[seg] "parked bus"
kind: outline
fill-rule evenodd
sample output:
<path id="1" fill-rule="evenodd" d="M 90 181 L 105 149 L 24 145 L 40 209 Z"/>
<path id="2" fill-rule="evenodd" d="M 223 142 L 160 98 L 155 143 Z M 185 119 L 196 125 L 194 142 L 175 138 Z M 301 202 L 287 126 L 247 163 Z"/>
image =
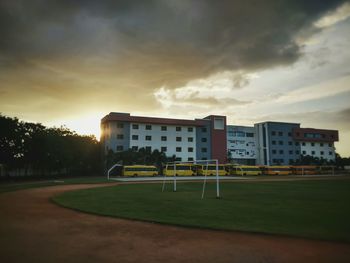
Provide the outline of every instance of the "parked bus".
<path id="1" fill-rule="evenodd" d="M 269 175 L 291 175 L 292 173 L 292 168 L 289 166 L 265 166 L 264 169 L 264 174 Z"/>
<path id="2" fill-rule="evenodd" d="M 249 175 L 260 175 L 262 174 L 262 170 L 257 166 L 241 165 L 237 166 L 231 166 L 230 169 L 230 175 L 242 175 L 240 176 Z"/>
<path id="3" fill-rule="evenodd" d="M 207 169 L 207 165 L 205 164 L 203 165 L 198 165 L 198 175 L 200 176 L 204 176 L 206 175 L 211 176 L 216 175 L 216 164 L 208 164 L 208 171 Z M 222 164 L 219 164 L 218 167 L 218 175 L 221 176 L 225 176 L 229 174 L 227 170 L 226 171 L 226 166 Z"/>
<path id="4" fill-rule="evenodd" d="M 293 174 L 300 175 L 313 175 L 317 174 L 317 167 L 315 166 L 306 165 L 304 166 L 292 166 L 292 168 Z"/>
<path id="5" fill-rule="evenodd" d="M 123 169 L 123 176 L 157 176 L 158 174 L 158 170 L 155 166 L 145 165 L 132 165 L 130 166 L 124 166 Z"/>
<path id="6" fill-rule="evenodd" d="M 174 171 L 174 164 L 171 164 L 164 167 L 164 172 L 166 176 L 174 176 L 175 173 L 177 177 L 178 176 L 195 176 L 196 174 L 196 167 L 195 165 L 191 163 L 192 164 L 177 164 L 175 165 L 176 169 L 176 171 Z"/>

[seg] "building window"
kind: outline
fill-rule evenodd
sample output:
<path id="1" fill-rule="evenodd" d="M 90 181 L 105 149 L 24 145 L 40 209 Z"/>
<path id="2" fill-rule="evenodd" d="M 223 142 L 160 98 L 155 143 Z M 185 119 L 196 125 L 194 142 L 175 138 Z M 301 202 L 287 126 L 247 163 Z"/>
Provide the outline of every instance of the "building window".
<path id="1" fill-rule="evenodd" d="M 289 154 L 293 154 L 293 151 L 291 150 L 289 150 Z"/>
<path id="2" fill-rule="evenodd" d="M 146 127 L 146 130 L 152 130 L 152 126 L 150 125 L 146 125 L 145 129 Z"/>
<path id="3" fill-rule="evenodd" d="M 161 152 L 166 152 L 167 151 L 167 147 L 161 147 Z"/>
<path id="4" fill-rule="evenodd" d="M 161 136 L 161 141 L 167 141 L 167 136 Z"/>
<path id="5" fill-rule="evenodd" d="M 206 127 L 202 127 L 201 131 L 203 132 L 207 132 L 207 128 Z"/>
<path id="6" fill-rule="evenodd" d="M 235 131 L 234 133 L 233 131 L 233 136 L 238 137 L 244 137 L 247 135 L 242 131 Z"/>
<path id="7" fill-rule="evenodd" d="M 249 151 L 248 152 L 247 150 L 246 155 L 249 155 Z"/>
<path id="8" fill-rule="evenodd" d="M 246 137 L 254 137 L 254 133 L 246 133 Z"/>
<path id="9" fill-rule="evenodd" d="M 298 155 L 300 153 L 299 150 L 296 150 L 295 153 L 296 154 Z"/>
<path id="10" fill-rule="evenodd" d="M 146 151 L 151 152 L 152 152 L 152 147 L 151 146 L 147 146 L 145 147 Z"/>
<path id="11" fill-rule="evenodd" d="M 289 145 L 291 146 L 292 145 L 292 141 L 289 141 L 288 144 Z"/>
<path id="12" fill-rule="evenodd" d="M 305 155 L 306 155 L 306 151 L 302 151 L 302 154 Z"/>
<path id="13" fill-rule="evenodd" d="M 208 160 L 206 159 L 208 158 L 205 157 L 201 158 L 201 160 Z"/>
<path id="14" fill-rule="evenodd" d="M 183 160 L 182 159 L 181 157 L 177 157 L 176 156 L 175 161 L 179 162 Z"/>
<path id="15" fill-rule="evenodd" d="M 193 147 L 188 147 L 188 152 L 193 152 Z"/>
<path id="16" fill-rule="evenodd" d="M 122 145 L 118 145 L 116 149 L 118 151 L 123 151 L 124 147 Z"/>
<path id="17" fill-rule="evenodd" d="M 320 146 L 323 147 L 325 145 L 322 143 L 320 143 Z"/>
<path id="18" fill-rule="evenodd" d="M 201 152 L 206 153 L 207 152 L 207 148 L 203 147 L 205 148 L 201 148 Z"/>
<path id="19" fill-rule="evenodd" d="M 133 124 L 132 127 L 132 129 L 139 129 L 139 125 L 137 124 Z"/>
<path id="20" fill-rule="evenodd" d="M 302 146 L 305 146 L 305 142 L 302 142 Z"/>
<path id="21" fill-rule="evenodd" d="M 280 136 L 283 136 L 283 132 L 278 132 L 279 137 Z"/>
<path id="22" fill-rule="evenodd" d="M 188 132 L 193 132 L 193 127 L 188 127 Z"/>
<path id="23" fill-rule="evenodd" d="M 291 137 L 292 135 L 292 133 L 290 132 L 288 132 L 288 136 Z"/>
<path id="24" fill-rule="evenodd" d="M 138 146 L 132 146 L 132 151 L 138 151 Z"/>
<path id="25" fill-rule="evenodd" d="M 182 140 L 182 137 L 176 137 L 176 141 L 179 142 L 183 141 Z"/>
<path id="26" fill-rule="evenodd" d="M 161 126 L 161 131 L 167 131 L 167 126 Z"/>
<path id="27" fill-rule="evenodd" d="M 181 131 L 183 129 L 180 127 L 176 127 L 176 131 Z"/>
<path id="28" fill-rule="evenodd" d="M 193 142 L 193 137 L 188 137 L 188 142 Z"/>
<path id="29" fill-rule="evenodd" d="M 132 140 L 138 140 L 139 136 L 137 135 L 132 135 Z"/>
<path id="30" fill-rule="evenodd" d="M 279 141 L 279 145 L 283 145 L 283 141 Z"/>
<path id="31" fill-rule="evenodd" d="M 276 134 L 275 130 L 274 132 L 273 130 L 271 133 L 272 136 L 275 136 Z"/>
<path id="32" fill-rule="evenodd" d="M 193 157 L 188 157 L 188 161 L 193 161 L 194 160 Z"/>
<path id="33" fill-rule="evenodd" d="M 332 147 L 333 146 L 332 143 L 327 144 L 330 146 L 328 147 Z"/>
<path id="34" fill-rule="evenodd" d="M 224 130 L 224 119 L 222 118 L 214 118 L 214 129 L 217 130 Z"/>
<path id="35" fill-rule="evenodd" d="M 273 140 L 272 143 L 272 145 L 276 145 L 276 141 Z"/>
<path id="36" fill-rule="evenodd" d="M 279 154 L 284 154 L 284 151 L 283 150 L 279 150 Z"/>
<path id="37" fill-rule="evenodd" d="M 295 146 L 299 146 L 299 142 L 295 142 Z"/>
<path id="38" fill-rule="evenodd" d="M 314 155 L 315 155 L 315 151 L 312 151 L 311 154 Z"/>
<path id="39" fill-rule="evenodd" d="M 117 134 L 117 139 L 121 140 L 125 138 L 124 137 L 123 134 Z"/>
<path id="40" fill-rule="evenodd" d="M 151 141 L 152 140 L 152 136 L 145 136 L 145 140 L 147 141 Z"/>
<path id="41" fill-rule="evenodd" d="M 278 152 L 276 150 L 272 150 L 272 154 L 276 154 Z"/>
<path id="42" fill-rule="evenodd" d="M 122 123 L 117 123 L 117 128 L 124 128 L 124 124 Z"/>
<path id="43" fill-rule="evenodd" d="M 207 142 L 207 138 L 201 138 L 201 142 Z"/>
<path id="44" fill-rule="evenodd" d="M 176 152 L 181 152 L 182 150 L 182 148 L 180 147 L 176 147 Z"/>
<path id="45" fill-rule="evenodd" d="M 311 146 L 315 146 L 315 143 L 311 143 Z"/>
<path id="46" fill-rule="evenodd" d="M 333 155 L 333 151 L 332 153 L 330 150 L 329 155 Z"/>
<path id="47" fill-rule="evenodd" d="M 320 151 L 320 155 L 324 155 L 324 152 L 322 151 Z"/>

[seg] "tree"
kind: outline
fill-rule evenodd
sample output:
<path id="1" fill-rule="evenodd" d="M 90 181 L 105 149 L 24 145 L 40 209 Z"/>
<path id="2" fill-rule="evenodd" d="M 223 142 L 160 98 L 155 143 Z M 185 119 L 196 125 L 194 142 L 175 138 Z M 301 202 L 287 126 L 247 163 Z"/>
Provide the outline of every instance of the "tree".
<path id="1" fill-rule="evenodd" d="M 45 175 L 50 174 L 70 174 L 83 175 L 97 173 L 100 167 L 100 146 L 97 140 L 92 136 L 81 136 L 70 130 L 65 127 L 55 128 L 47 128 L 41 124 L 24 122 L 20 121 L 16 118 L 7 117 L 0 115 L 0 162 L 8 167 L 12 170 L 24 169 L 25 173 Z"/>

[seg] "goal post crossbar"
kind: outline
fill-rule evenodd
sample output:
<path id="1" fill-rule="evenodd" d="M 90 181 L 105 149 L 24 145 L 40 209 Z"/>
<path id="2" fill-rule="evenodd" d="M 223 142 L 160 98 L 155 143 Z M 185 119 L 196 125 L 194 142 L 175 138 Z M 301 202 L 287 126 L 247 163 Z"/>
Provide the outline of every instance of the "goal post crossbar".
<path id="1" fill-rule="evenodd" d="M 216 159 L 211 159 L 209 160 L 203 160 L 183 161 L 175 161 L 166 163 L 166 165 L 165 170 L 166 171 L 169 165 L 170 166 L 174 166 L 173 185 L 174 186 L 173 191 L 175 192 L 177 191 L 176 166 L 178 164 L 202 164 L 202 163 L 206 164 L 206 168 L 204 178 L 202 193 L 202 195 L 201 199 L 205 198 L 204 197 L 206 183 L 207 179 L 208 169 L 208 165 L 211 163 L 215 163 L 216 167 L 216 198 L 220 198 L 219 176 L 218 169 L 218 160 Z M 166 172 L 164 172 L 163 178 L 162 191 L 163 192 L 164 192 L 166 179 Z"/>

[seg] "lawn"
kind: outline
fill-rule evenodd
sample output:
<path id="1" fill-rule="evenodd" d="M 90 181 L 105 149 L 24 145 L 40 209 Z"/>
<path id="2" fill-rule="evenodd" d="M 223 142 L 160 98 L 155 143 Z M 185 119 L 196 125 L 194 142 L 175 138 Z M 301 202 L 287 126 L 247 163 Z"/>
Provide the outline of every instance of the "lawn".
<path id="1" fill-rule="evenodd" d="M 75 178 L 64 178 L 60 179 L 44 180 L 33 182 L 11 183 L 6 183 L 0 184 L 0 193 L 25 189 L 41 187 L 52 186 L 70 184 L 84 184 L 105 183 L 110 182 L 112 181 L 108 181 L 106 177 L 77 177 Z"/>
<path id="2" fill-rule="evenodd" d="M 201 183 L 178 183 L 178 192 L 172 192 L 169 183 L 165 192 L 161 192 L 161 184 L 132 184 L 67 192 L 58 196 L 54 197 L 54 201 L 64 206 L 92 213 L 115 217 L 125 218 L 185 226 L 216 229 L 235 230 L 279 234 L 320 239 L 343 241 L 350 242 L 350 180 L 333 180 L 278 182 L 262 182 L 232 183 L 226 182 L 221 184 L 222 199 L 215 199 L 215 183 L 209 183 L 205 199 L 201 201 Z"/>

